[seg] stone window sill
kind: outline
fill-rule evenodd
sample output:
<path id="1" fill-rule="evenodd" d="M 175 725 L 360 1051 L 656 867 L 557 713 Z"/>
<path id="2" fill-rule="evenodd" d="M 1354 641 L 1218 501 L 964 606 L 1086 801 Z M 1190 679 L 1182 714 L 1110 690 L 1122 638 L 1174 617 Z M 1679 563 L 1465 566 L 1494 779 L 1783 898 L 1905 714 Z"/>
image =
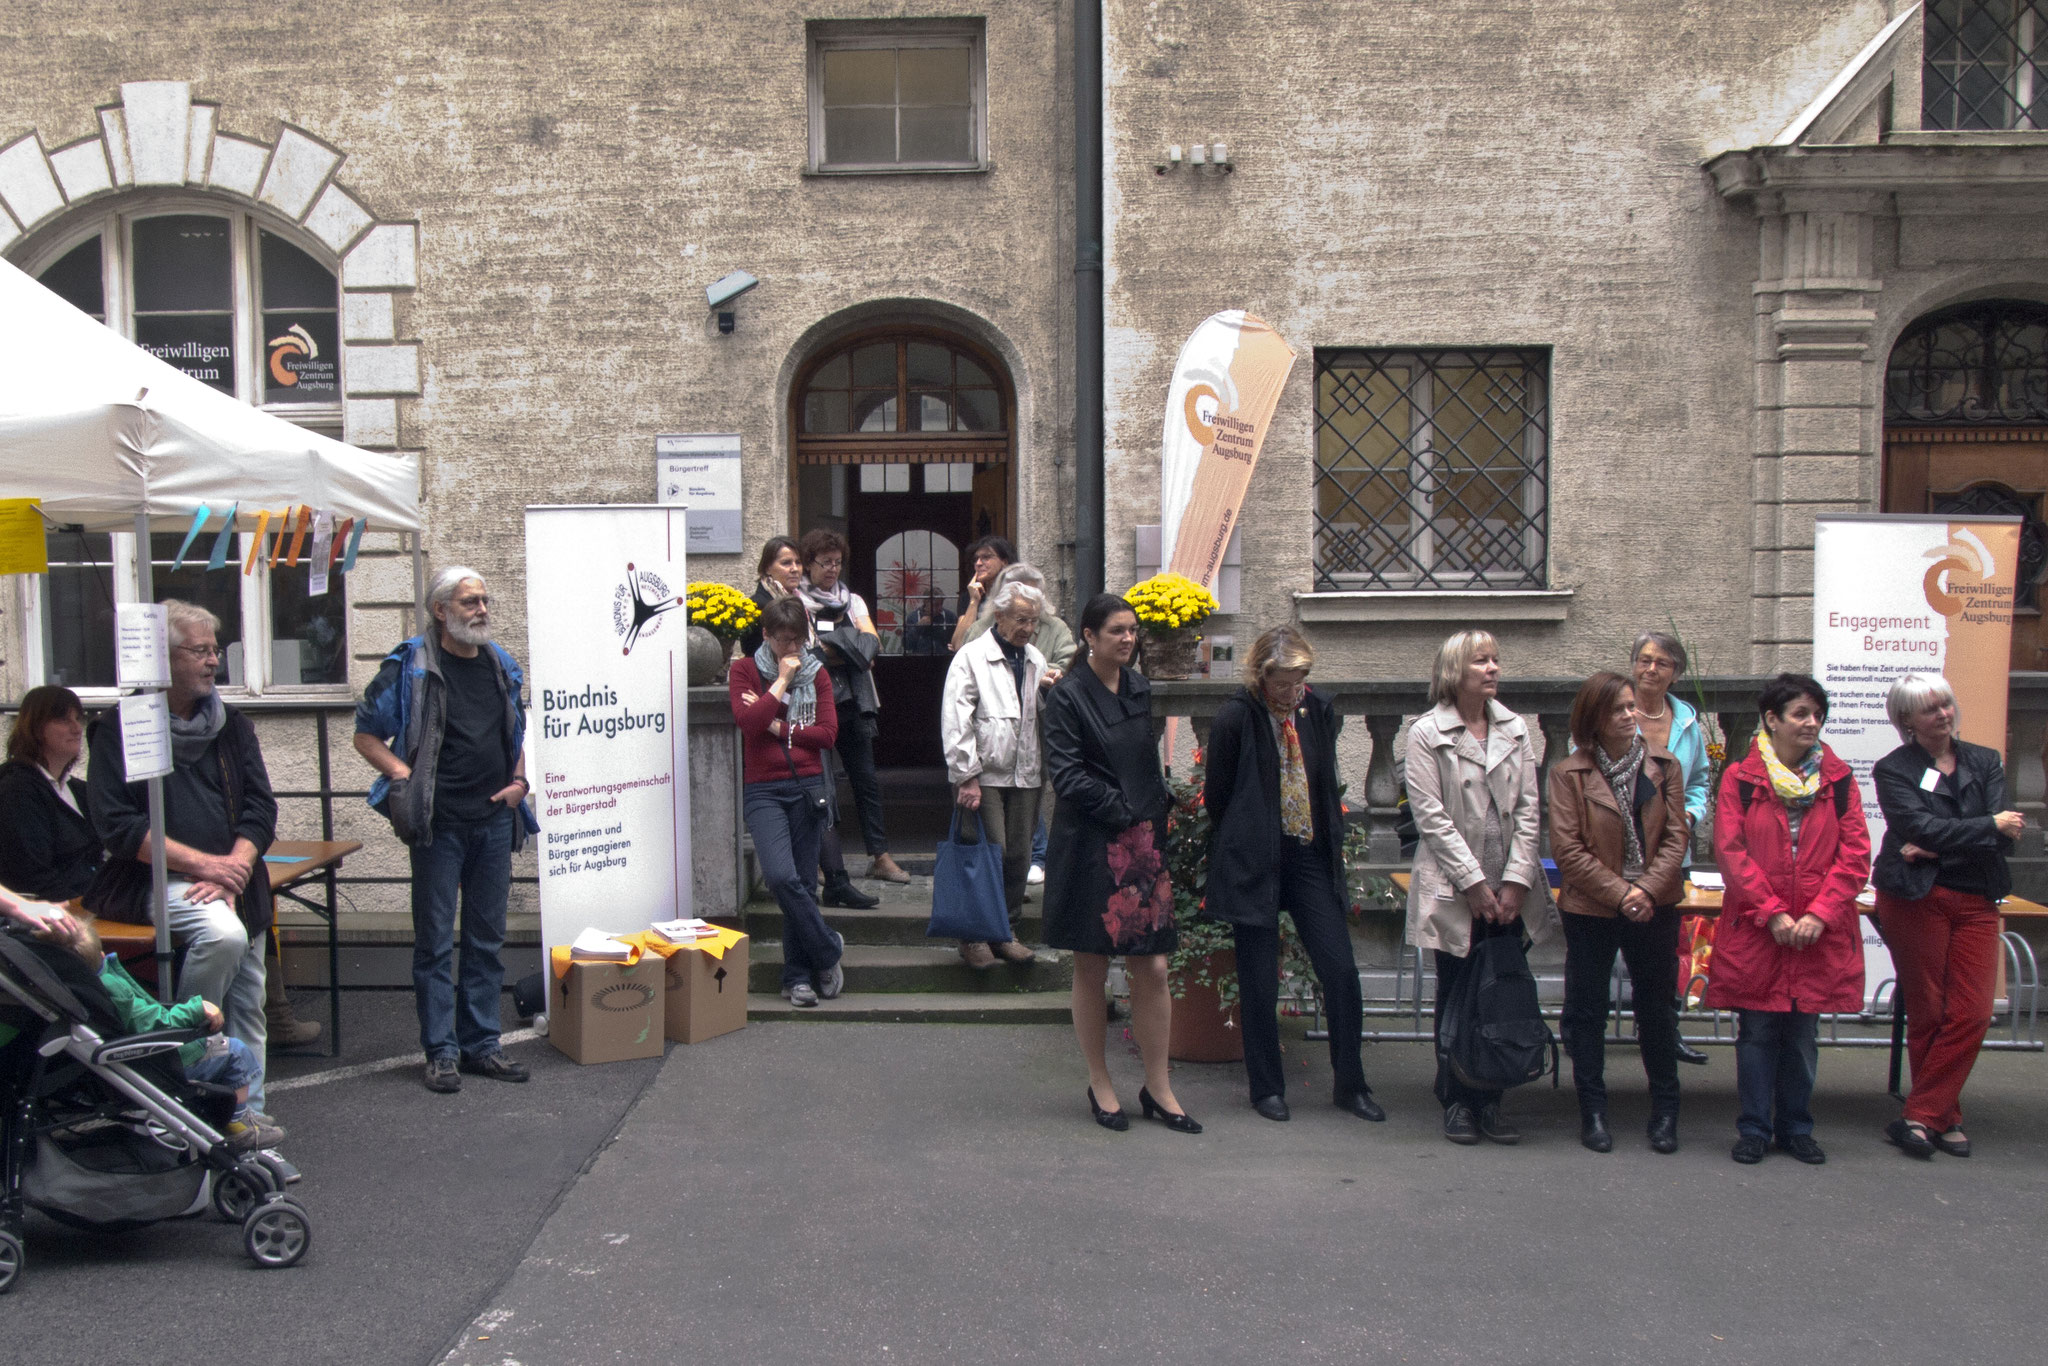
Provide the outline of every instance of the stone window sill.
<path id="1" fill-rule="evenodd" d="M 974 165 L 946 166 L 908 166 L 822 167 L 803 166 L 799 174 L 805 178 L 858 178 L 862 177 L 984 175 L 992 173 L 995 168 L 993 161 Z"/>
<path id="2" fill-rule="evenodd" d="M 1518 591 L 1411 591 L 1299 592 L 1294 595 L 1297 614 L 1304 623 L 1382 622 L 1418 622 L 1565 621 L 1573 590 Z"/>

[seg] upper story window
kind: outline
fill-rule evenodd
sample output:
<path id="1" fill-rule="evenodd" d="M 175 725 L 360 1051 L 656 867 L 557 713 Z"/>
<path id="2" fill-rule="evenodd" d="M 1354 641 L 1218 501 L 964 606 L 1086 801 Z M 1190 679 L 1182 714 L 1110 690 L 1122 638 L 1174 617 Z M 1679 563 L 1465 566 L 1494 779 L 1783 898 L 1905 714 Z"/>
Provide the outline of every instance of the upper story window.
<path id="1" fill-rule="evenodd" d="M 1985 424 L 2048 423 L 2048 307 L 2028 302 L 1992 300 L 1961 305 L 1919 318 L 1893 347 L 1887 372 L 1886 419 L 1892 423 Z"/>
<path id="2" fill-rule="evenodd" d="M 1543 589 L 1546 585 L 1549 352 L 1542 349 L 1390 350 L 1343 349 L 1316 352 L 1316 588 L 1321 591 Z"/>
<path id="3" fill-rule="evenodd" d="M 979 170 L 986 166 L 986 101 L 983 21 L 975 19 L 918 21 L 818 21 L 809 27 L 809 164 L 815 172 L 843 172 Z"/>
<path id="4" fill-rule="evenodd" d="M 342 435 L 337 279 L 328 266 L 250 214 L 176 203 L 104 214 L 76 223 L 46 251 L 23 264 L 49 289 L 178 369 L 213 388 L 337 439 Z M 337 572 L 324 595 L 309 596 L 307 568 L 270 567 L 265 554 L 243 575 L 253 536 L 240 534 L 233 568 L 208 572 L 203 568 L 213 536 L 204 536 L 178 572 L 171 569 L 183 532 L 157 531 L 150 537 L 155 594 L 197 602 L 221 617 L 222 685 L 248 691 L 347 686 L 345 587 Z M 135 536 L 59 529 L 48 533 L 49 573 L 29 627 L 30 672 L 44 681 L 82 689 L 111 688 L 115 682 L 112 651 L 114 603 L 133 598 Z"/>
<path id="5" fill-rule="evenodd" d="M 2048 0 L 1927 0 L 1925 11 L 1923 86 L 1923 126 L 1929 129 L 1999 131 L 2048 129 L 2048 9 Z"/>

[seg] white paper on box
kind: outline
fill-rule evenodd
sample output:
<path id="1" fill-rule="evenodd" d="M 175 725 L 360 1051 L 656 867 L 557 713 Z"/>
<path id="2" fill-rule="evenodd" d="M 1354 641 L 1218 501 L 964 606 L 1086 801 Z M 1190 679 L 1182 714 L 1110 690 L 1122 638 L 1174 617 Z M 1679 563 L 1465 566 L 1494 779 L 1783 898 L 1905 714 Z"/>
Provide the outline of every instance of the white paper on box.
<path id="1" fill-rule="evenodd" d="M 119 705 L 125 776 L 131 782 L 169 774 L 173 769 L 167 699 L 165 694 L 154 692 L 121 697 Z"/>
<path id="2" fill-rule="evenodd" d="M 133 688 L 169 688 L 171 681 L 169 674 L 167 610 L 162 604 L 122 603 L 116 607 L 117 682 L 119 686 Z"/>

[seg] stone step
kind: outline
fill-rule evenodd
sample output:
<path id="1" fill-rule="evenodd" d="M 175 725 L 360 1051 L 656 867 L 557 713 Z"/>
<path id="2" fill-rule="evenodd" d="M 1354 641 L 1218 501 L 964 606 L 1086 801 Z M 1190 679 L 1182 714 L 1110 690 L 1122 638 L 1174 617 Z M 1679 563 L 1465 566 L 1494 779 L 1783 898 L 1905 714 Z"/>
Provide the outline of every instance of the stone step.
<path id="1" fill-rule="evenodd" d="M 778 994 L 750 994 L 747 1011 L 751 1021 L 783 1021 L 831 1023 L 1043 1024 L 1064 1026 L 1071 1022 L 1069 994 L 1063 990 L 1013 993 L 972 993 L 936 992 L 848 994 L 813 1008 L 795 1008 Z"/>
<path id="2" fill-rule="evenodd" d="M 953 993 L 965 995 L 1004 995 L 1022 993 L 1060 993 L 1062 1000 L 1072 981 L 1071 960 L 1066 956 L 1041 949 L 1030 963 L 1003 963 L 981 972 L 968 967 L 953 948 L 894 945 L 849 945 L 843 959 L 846 995 Z M 782 945 L 778 940 L 755 940 L 750 949 L 749 991 L 755 993 L 780 993 Z"/>
<path id="3" fill-rule="evenodd" d="M 844 935 L 849 945 L 925 945 L 942 942 L 951 947 L 950 941 L 931 941 L 925 933 L 930 919 L 929 898 L 920 906 L 902 901 L 862 911 L 824 906 L 823 913 L 828 926 Z M 778 907 L 772 902 L 755 901 L 747 906 L 742 927 L 754 940 L 779 939 L 782 933 L 782 918 Z M 1019 923 L 1018 935 L 1027 945 L 1042 942 L 1044 922 L 1032 906 Z"/>

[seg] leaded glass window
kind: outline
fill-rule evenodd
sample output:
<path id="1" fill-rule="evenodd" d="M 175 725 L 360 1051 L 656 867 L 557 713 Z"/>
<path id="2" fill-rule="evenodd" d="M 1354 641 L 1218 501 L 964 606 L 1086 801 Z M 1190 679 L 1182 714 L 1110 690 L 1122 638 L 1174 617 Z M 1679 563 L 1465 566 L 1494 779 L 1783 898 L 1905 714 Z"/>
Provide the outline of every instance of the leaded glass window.
<path id="1" fill-rule="evenodd" d="M 1925 11 L 1922 121 L 1925 128 L 1951 130 L 2024 130 L 2048 128 L 2048 79 L 2044 79 L 2044 67 L 2048 67 L 2048 0 L 1928 0 Z"/>
<path id="2" fill-rule="evenodd" d="M 1548 351 L 1488 348 L 1423 351 L 1348 349 L 1316 353 L 1316 587 L 1323 591 L 1374 589 L 1539 589 L 1545 586 L 1548 471 Z"/>

